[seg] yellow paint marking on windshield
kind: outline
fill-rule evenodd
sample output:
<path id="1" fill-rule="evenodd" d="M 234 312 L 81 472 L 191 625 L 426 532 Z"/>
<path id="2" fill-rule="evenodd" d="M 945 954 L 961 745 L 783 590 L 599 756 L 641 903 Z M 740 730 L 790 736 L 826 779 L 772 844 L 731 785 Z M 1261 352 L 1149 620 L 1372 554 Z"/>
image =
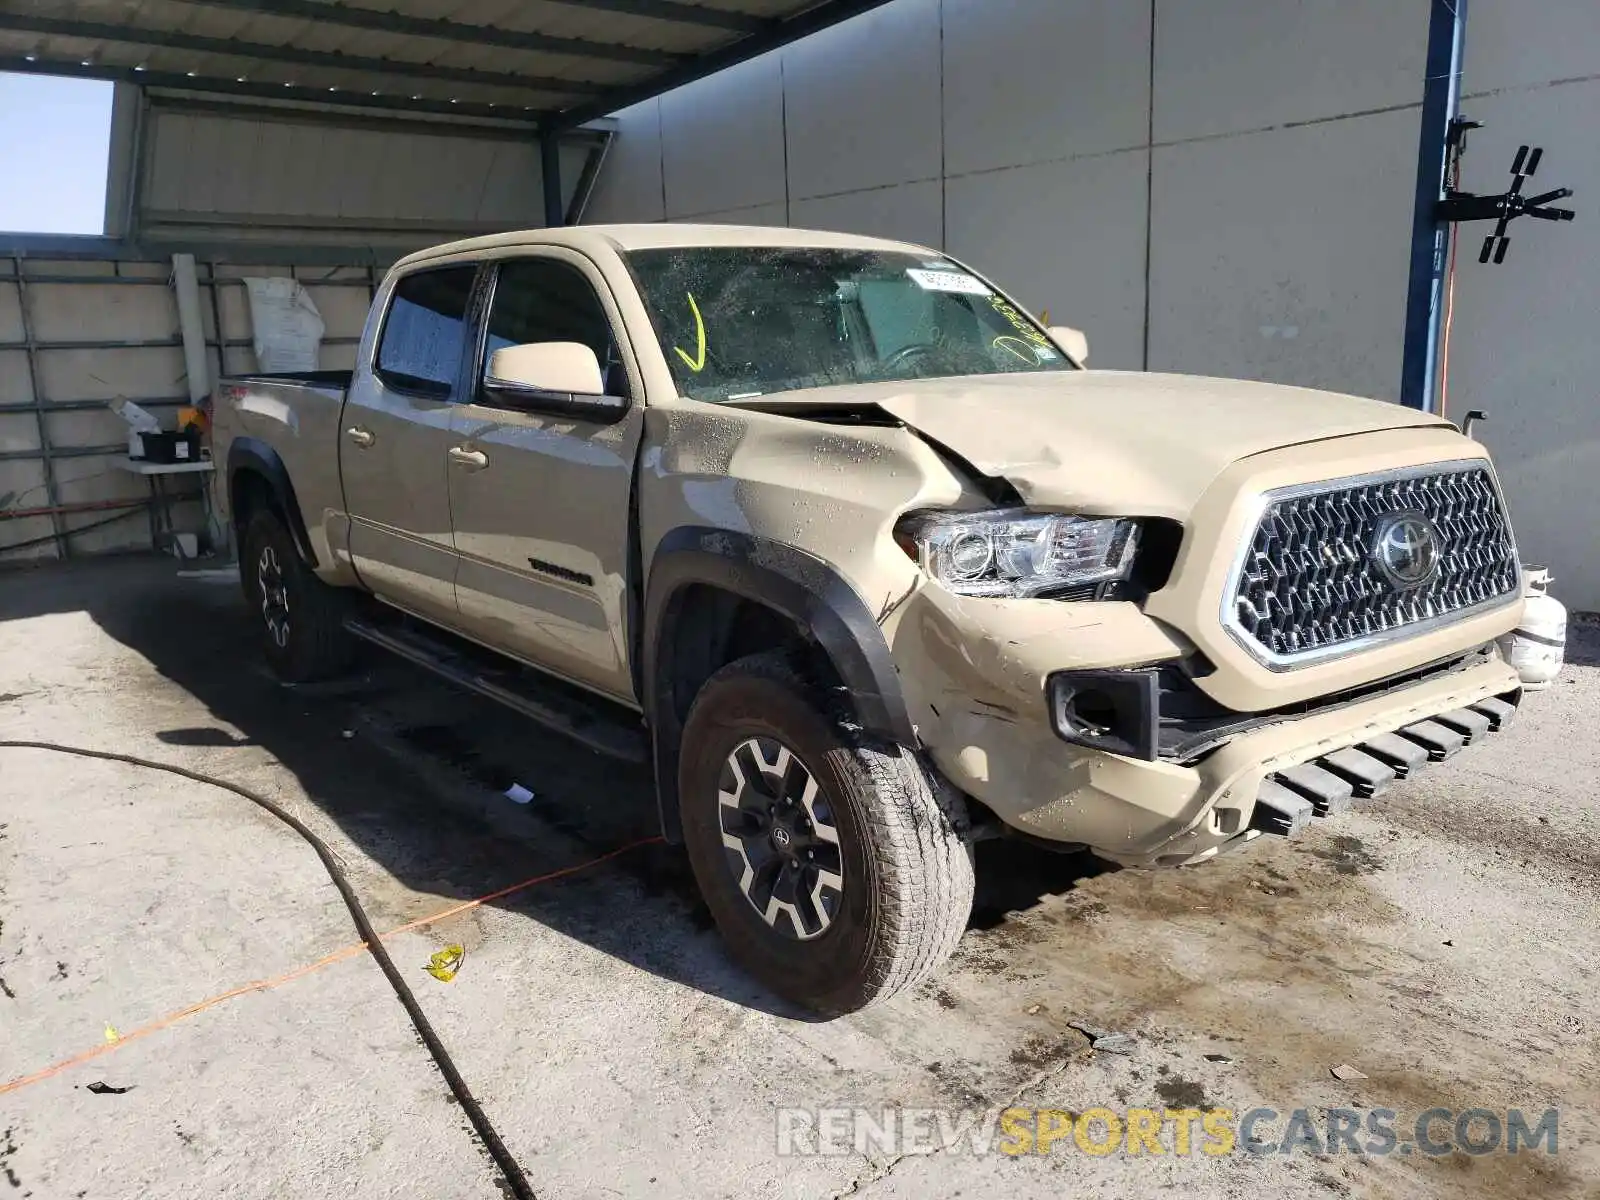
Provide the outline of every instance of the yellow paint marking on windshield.
<path id="1" fill-rule="evenodd" d="M 992 344 L 997 349 L 1006 351 L 1031 366 L 1038 364 L 1038 360 L 1029 343 L 1020 338 L 1007 335 L 1002 335 L 995 338 Z"/>
<path id="2" fill-rule="evenodd" d="M 992 309 L 1010 323 L 1018 336 L 1023 340 L 1035 346 L 1048 349 L 1053 345 L 1043 334 L 1039 332 L 1023 314 L 999 296 L 993 296 L 990 301 Z"/>
<path id="3" fill-rule="evenodd" d="M 686 293 L 690 307 L 695 318 L 697 334 L 697 357 L 692 357 L 680 347 L 674 347 L 675 352 L 692 371 L 698 373 L 703 370 L 706 362 L 707 340 L 704 320 L 692 293 Z"/>

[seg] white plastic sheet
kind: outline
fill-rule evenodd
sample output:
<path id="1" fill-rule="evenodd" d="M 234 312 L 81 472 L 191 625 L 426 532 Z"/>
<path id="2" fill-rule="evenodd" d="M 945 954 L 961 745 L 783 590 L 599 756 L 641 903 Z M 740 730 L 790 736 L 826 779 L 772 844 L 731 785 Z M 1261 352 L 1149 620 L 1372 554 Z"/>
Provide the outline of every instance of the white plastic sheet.
<path id="1" fill-rule="evenodd" d="M 250 305 L 255 353 L 259 370 L 264 373 L 310 372 L 317 370 L 320 344 L 326 326 L 309 294 L 297 280 L 286 277 L 249 277 L 244 280 Z"/>

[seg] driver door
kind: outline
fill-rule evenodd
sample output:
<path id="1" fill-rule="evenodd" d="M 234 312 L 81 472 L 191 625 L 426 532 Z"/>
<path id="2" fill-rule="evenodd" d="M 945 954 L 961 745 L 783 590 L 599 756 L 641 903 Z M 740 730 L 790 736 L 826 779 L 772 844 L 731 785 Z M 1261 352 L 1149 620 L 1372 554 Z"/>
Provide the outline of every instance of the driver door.
<path id="1" fill-rule="evenodd" d="M 611 421 L 589 420 L 533 406 L 509 408 L 482 389 L 489 358 L 501 347 L 540 342 L 579 342 L 592 348 L 604 370 L 609 394 L 638 397 L 625 361 L 629 352 L 619 339 L 620 315 L 600 274 L 582 255 L 554 247 L 535 255 L 504 260 L 495 266 L 485 326 L 471 375 L 469 393 L 452 412 L 449 491 L 456 549 L 460 557 L 455 587 L 461 631 L 544 669 L 618 699 L 632 701 L 627 590 L 631 489 L 644 412 L 636 400 Z"/>

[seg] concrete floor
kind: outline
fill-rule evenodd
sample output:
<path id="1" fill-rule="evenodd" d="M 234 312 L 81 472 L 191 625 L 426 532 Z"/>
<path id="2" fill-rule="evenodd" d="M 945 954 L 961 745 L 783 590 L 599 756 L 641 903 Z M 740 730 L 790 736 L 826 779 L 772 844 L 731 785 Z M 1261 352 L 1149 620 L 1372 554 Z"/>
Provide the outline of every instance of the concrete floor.
<path id="1" fill-rule="evenodd" d="M 1170 1189 L 1183 1196 L 1600 1197 L 1600 626 L 1575 626 L 1565 676 L 1528 703 L 1517 726 L 1341 821 L 1202 869 L 1145 875 L 1002 843 L 981 846 L 979 909 L 956 960 L 918 994 L 842 1022 L 809 1023 L 754 987 L 726 962 L 678 851 L 651 844 L 388 942 L 457 1063 L 541 1197 L 1128 1196 Z M 33 751 L 0 750 L 0 1179 L 0 1197 L 387 1196 L 496 1197 L 495 1175 L 374 963 L 363 953 L 139 1032 L 209 998 L 313 964 L 355 940 L 347 914 L 309 847 L 237 797 L 168 776 Z M 0 739 L 41 738 L 144 755 L 229 777 L 287 803 L 336 849 L 380 930 L 653 835 L 649 782 L 390 661 L 372 659 L 348 685 L 306 691 L 279 687 L 260 670 L 235 587 L 178 578 L 171 562 L 128 560 L 0 576 Z M 1069 1148 L 1015 1159 L 959 1152 L 778 1157 L 777 1107 L 840 1105 L 914 1108 L 1251 1106 L 1561 1110 L 1559 1155 L 1088 1157 Z M 1093 1052 L 1073 1020 L 1134 1034 L 1131 1056 Z M 443 984 L 420 969 L 447 943 L 466 947 L 462 973 Z M 13 1081 L 103 1046 L 105 1053 L 19 1087 Z M 512 781 L 537 794 L 525 808 L 498 795 Z M 1348 1062 L 1368 1078 L 1340 1083 L 1328 1069 Z"/>

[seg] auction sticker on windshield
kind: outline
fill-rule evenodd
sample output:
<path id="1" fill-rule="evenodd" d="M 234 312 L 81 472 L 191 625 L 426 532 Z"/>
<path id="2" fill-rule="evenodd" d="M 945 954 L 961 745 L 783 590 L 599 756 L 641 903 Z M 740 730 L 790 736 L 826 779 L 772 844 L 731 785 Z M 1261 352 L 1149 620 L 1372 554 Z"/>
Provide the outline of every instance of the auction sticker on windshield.
<path id="1" fill-rule="evenodd" d="M 985 296 L 991 295 L 992 290 L 978 278 L 962 272 L 943 270 L 931 270 L 911 268 L 906 272 L 923 290 Z"/>

